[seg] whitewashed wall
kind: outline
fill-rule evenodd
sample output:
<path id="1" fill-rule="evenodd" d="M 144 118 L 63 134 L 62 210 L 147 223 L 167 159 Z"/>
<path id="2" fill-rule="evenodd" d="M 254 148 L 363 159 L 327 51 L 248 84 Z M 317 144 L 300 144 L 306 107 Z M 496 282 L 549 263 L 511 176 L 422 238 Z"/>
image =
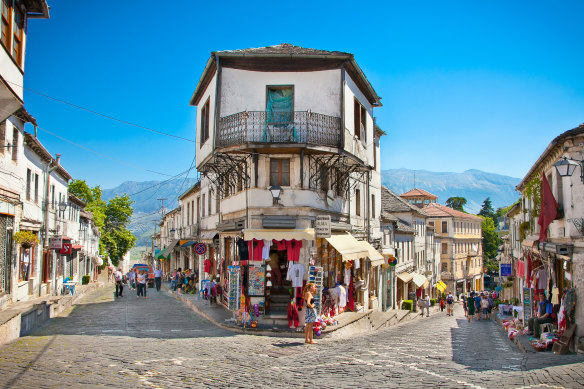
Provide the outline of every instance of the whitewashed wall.
<path id="1" fill-rule="evenodd" d="M 217 74 L 215 74 L 201 98 L 197 107 L 196 140 L 196 166 L 198 167 L 201 162 L 212 152 L 214 135 L 215 108 L 216 82 Z M 200 143 L 201 139 L 201 110 L 207 101 L 209 99 L 209 138 L 202 144 Z"/>

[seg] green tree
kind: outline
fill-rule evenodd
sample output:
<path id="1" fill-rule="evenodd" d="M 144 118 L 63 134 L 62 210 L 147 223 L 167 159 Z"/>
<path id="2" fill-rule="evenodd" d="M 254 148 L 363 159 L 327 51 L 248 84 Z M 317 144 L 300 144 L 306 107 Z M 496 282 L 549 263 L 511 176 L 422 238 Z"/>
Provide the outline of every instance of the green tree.
<path id="1" fill-rule="evenodd" d="M 496 222 L 495 218 L 496 218 L 495 214 L 490 197 L 487 197 L 484 201 L 481 208 L 480 212 L 477 214 L 480 216 L 492 218 L 494 222 Z"/>
<path id="2" fill-rule="evenodd" d="M 482 216 L 482 237 L 483 259 L 485 260 L 485 264 L 489 260 L 496 258 L 497 254 L 498 247 L 502 242 L 497 233 L 495 224 L 492 218 L 488 217 Z"/>
<path id="3" fill-rule="evenodd" d="M 463 208 L 467 203 L 467 202 L 466 198 L 462 197 L 449 197 L 446 202 L 446 206 L 462 212 L 465 212 Z"/>
<path id="4" fill-rule="evenodd" d="M 85 180 L 76 179 L 70 183 L 68 189 L 70 193 L 76 196 L 81 199 L 87 204 L 91 203 L 94 199 L 93 195 L 92 190 L 87 184 Z"/>
<path id="5" fill-rule="evenodd" d="M 102 243 L 112 262 L 116 266 L 122 258 L 134 245 L 137 239 L 128 229 L 133 212 L 132 204 L 133 202 L 128 195 L 124 195 L 115 197 L 108 202 L 105 207 L 105 218 L 104 233 L 102 236 Z"/>

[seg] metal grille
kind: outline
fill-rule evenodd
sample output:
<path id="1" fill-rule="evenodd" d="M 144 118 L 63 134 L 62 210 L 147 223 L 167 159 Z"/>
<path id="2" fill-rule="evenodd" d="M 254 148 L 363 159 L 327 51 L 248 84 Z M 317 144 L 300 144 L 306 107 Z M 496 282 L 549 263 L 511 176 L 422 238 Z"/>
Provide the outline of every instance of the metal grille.
<path id="1" fill-rule="evenodd" d="M 218 147 L 226 147 L 250 143 L 293 143 L 335 147 L 341 147 L 341 119 L 339 118 L 309 111 L 283 112 L 247 111 L 220 118 L 217 143 Z"/>
<path id="2" fill-rule="evenodd" d="M 0 290 L 6 291 L 10 291 L 10 275 L 11 266 L 10 266 L 12 251 L 12 240 L 11 229 L 13 226 L 13 218 L 8 216 L 0 215 Z"/>

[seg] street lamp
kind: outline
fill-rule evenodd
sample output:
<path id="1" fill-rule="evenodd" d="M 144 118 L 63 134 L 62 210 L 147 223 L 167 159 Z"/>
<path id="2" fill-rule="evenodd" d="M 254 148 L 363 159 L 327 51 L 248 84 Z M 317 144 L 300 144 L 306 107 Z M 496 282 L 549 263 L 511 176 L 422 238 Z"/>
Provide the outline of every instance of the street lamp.
<path id="1" fill-rule="evenodd" d="M 571 177 L 575 171 L 576 167 L 580 166 L 581 170 L 581 179 L 584 183 L 584 161 L 578 161 L 570 159 L 564 157 L 554 164 L 554 165 L 558 173 L 561 177 Z"/>
<path id="2" fill-rule="evenodd" d="M 273 204 L 276 205 L 280 199 L 280 195 L 282 190 L 282 188 L 278 185 L 277 184 L 270 187 L 269 190 L 270 191 L 273 198 Z"/>

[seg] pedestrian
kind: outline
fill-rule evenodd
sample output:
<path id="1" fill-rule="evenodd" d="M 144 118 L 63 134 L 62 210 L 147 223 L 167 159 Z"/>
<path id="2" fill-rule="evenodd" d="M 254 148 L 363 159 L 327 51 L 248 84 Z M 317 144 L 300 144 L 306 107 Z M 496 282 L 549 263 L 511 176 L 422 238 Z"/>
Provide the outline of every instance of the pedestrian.
<path id="1" fill-rule="evenodd" d="M 145 299 L 148 297 L 146 296 L 147 292 L 146 286 L 147 276 L 146 271 L 142 269 L 138 271 L 137 277 L 138 289 L 137 297 L 138 299 L 141 295 Z"/>
<path id="2" fill-rule="evenodd" d="M 170 281 L 170 286 L 171 290 L 176 291 L 176 286 L 177 282 L 176 275 L 176 269 L 173 269 L 172 275 Z"/>
<path id="3" fill-rule="evenodd" d="M 108 281 L 109 283 L 112 279 L 113 273 L 113 269 L 110 267 L 108 267 Z"/>
<path id="4" fill-rule="evenodd" d="M 134 290 L 137 288 L 136 281 L 136 269 L 132 269 L 130 273 L 130 285 L 132 290 Z"/>
<path id="5" fill-rule="evenodd" d="M 317 342 L 313 340 L 313 328 L 317 318 L 315 306 L 315 300 L 313 296 L 316 292 L 316 285 L 313 283 L 307 283 L 304 289 L 303 297 L 306 304 L 305 323 L 305 343 L 312 344 L 316 344 Z"/>
<path id="6" fill-rule="evenodd" d="M 420 309 L 421 315 L 422 317 L 424 314 L 424 310 L 426 307 L 426 303 L 424 299 L 420 298 L 419 298 L 416 303 L 419 309 Z"/>
<path id="7" fill-rule="evenodd" d="M 489 318 L 491 317 L 492 311 L 495 305 L 494 299 L 491 293 L 488 298 L 489 305 L 488 310 Z"/>
<path id="8" fill-rule="evenodd" d="M 116 292 L 116 297 L 123 297 L 122 292 L 123 294 L 123 280 L 122 269 L 121 267 L 112 275 L 114 276 Z"/>
<path id="9" fill-rule="evenodd" d="M 184 281 L 184 276 L 182 272 L 182 268 L 178 268 L 177 270 L 176 277 L 176 289 L 178 293 L 178 294 L 182 294 L 182 290 Z"/>
<path id="10" fill-rule="evenodd" d="M 425 316 L 429 317 L 429 311 L 431 304 L 431 300 L 429 294 L 425 296 L 426 307 L 426 309 L 427 315 Z"/>
<path id="11" fill-rule="evenodd" d="M 467 302 L 468 316 L 467 316 L 469 324 L 470 323 L 472 323 L 474 315 L 475 315 L 475 305 L 474 292 L 471 292 L 470 296 L 467 298 Z"/>
<path id="12" fill-rule="evenodd" d="M 475 301 L 475 312 L 476 318 L 477 320 L 481 320 L 481 297 L 477 292 L 474 299 Z"/>
<path id="13" fill-rule="evenodd" d="M 489 312 L 489 302 L 486 296 L 484 294 L 481 300 L 482 317 L 485 321 L 486 320 L 490 317 Z"/>
<path id="14" fill-rule="evenodd" d="M 158 268 L 154 271 L 155 283 L 157 292 L 158 291 L 160 291 L 161 287 L 161 282 L 163 274 L 162 270 L 159 268 Z"/>
<path id="15" fill-rule="evenodd" d="M 453 316 L 454 302 L 454 297 L 450 291 L 449 290 L 447 297 L 446 296 L 447 315 L 449 316 Z"/>
<path id="16" fill-rule="evenodd" d="M 441 312 L 443 312 L 446 307 L 446 303 L 444 298 L 445 297 L 441 296 L 439 302 Z"/>

